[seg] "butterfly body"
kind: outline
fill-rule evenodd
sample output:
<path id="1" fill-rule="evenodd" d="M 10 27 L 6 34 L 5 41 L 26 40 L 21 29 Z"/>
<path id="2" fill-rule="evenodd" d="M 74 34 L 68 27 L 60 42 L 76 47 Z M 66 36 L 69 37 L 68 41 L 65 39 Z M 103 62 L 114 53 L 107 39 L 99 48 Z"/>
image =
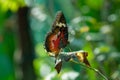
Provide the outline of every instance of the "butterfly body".
<path id="1" fill-rule="evenodd" d="M 66 23 L 65 18 L 62 12 L 58 12 L 56 19 L 54 22 L 52 26 L 52 28 L 51 32 L 48 33 L 46 39 L 45 43 L 45 47 L 50 56 L 54 56 L 57 57 L 62 48 L 65 48 L 67 46 L 68 42 L 68 29 Z"/>

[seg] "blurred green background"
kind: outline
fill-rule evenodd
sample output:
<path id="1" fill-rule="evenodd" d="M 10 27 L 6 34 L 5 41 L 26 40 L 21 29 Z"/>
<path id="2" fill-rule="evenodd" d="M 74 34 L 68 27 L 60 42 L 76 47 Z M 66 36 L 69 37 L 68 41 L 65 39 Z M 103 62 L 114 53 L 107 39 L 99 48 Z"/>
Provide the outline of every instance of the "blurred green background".
<path id="1" fill-rule="evenodd" d="M 89 53 L 88 55 L 88 59 L 92 67 L 96 68 L 97 69 L 102 73 L 110 80 L 120 80 L 120 0 L 0 0 L 0 80 L 103 80 L 103 78 L 93 71 L 85 68 L 77 64 L 69 62 L 68 63 L 64 63 L 61 71 L 59 75 L 57 73 L 54 68 L 54 58 L 49 57 L 44 48 L 44 43 L 46 34 L 50 31 L 51 26 L 53 22 L 57 11 L 62 10 L 66 18 L 68 27 L 69 29 L 69 39 L 70 43 L 68 46 L 72 51 L 83 50 L 87 51 Z"/>

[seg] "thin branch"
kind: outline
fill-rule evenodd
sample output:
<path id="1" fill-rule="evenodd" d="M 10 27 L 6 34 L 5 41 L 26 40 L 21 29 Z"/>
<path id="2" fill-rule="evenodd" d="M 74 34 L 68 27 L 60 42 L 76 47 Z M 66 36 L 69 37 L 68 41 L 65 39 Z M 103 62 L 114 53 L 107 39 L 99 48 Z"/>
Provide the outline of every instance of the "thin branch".
<path id="1" fill-rule="evenodd" d="M 108 80 L 107 77 L 98 70 L 94 68 L 93 68 L 90 66 L 82 63 L 85 63 L 83 62 L 78 62 L 74 60 L 79 58 L 76 56 L 76 52 L 77 53 L 83 54 L 88 53 L 82 50 L 79 51 L 71 52 L 61 52 L 58 57 L 57 59 L 60 59 L 62 61 L 71 61 L 77 64 L 79 64 L 84 67 L 86 68 L 90 68 L 88 69 L 92 70 L 97 73 L 102 77 L 103 77 L 104 80 Z M 73 60 L 70 60 L 71 59 Z"/>
<path id="2" fill-rule="evenodd" d="M 87 66 L 83 64 L 76 61 L 71 60 L 71 62 L 73 62 L 77 64 L 79 64 L 84 67 L 86 68 L 90 68 L 88 69 L 92 70 L 97 73 L 102 77 L 105 79 L 103 80 L 108 80 L 106 76 L 101 73 L 98 69 L 93 68 L 89 66 Z"/>

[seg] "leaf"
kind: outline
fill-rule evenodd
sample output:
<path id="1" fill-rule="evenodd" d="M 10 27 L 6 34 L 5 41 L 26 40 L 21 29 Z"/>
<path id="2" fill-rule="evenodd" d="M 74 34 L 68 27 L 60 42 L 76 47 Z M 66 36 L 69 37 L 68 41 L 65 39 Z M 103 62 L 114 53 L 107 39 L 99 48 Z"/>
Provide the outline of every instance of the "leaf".
<path id="1" fill-rule="evenodd" d="M 84 63 L 85 65 L 90 66 L 90 65 L 87 59 L 88 53 L 86 52 L 78 52 L 77 51 L 76 56 L 80 62 Z"/>
<path id="2" fill-rule="evenodd" d="M 61 59 L 57 59 L 56 61 L 55 68 L 57 71 L 59 75 L 60 70 L 61 72 L 62 63 Z"/>

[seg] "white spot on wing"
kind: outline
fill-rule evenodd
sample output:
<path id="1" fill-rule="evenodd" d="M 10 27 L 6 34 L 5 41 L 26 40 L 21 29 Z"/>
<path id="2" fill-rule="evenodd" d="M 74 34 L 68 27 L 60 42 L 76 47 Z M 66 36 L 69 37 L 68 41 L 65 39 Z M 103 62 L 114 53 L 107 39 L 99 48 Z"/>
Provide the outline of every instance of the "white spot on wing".
<path id="1" fill-rule="evenodd" d="M 60 22 L 61 23 L 56 23 L 56 26 L 63 27 L 61 26 L 66 27 L 65 24 Z"/>

